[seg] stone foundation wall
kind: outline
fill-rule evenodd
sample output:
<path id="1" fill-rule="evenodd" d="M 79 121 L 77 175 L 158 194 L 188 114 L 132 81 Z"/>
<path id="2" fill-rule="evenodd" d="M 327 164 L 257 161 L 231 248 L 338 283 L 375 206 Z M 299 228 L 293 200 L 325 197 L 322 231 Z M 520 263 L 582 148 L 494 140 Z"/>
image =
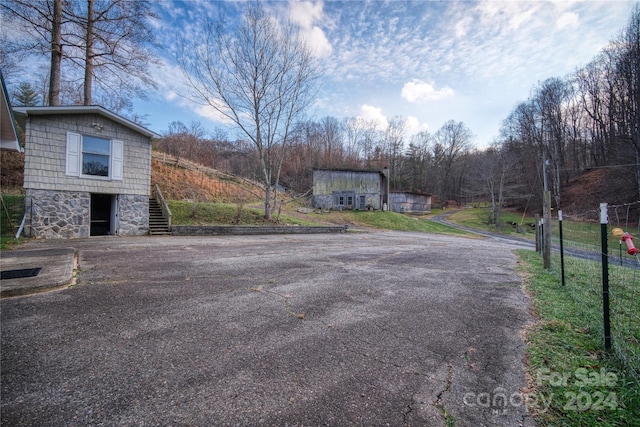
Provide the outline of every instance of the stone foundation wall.
<path id="1" fill-rule="evenodd" d="M 130 236 L 145 235 L 149 233 L 149 199 L 147 196 L 133 195 L 118 195 L 119 211 L 119 222 L 118 220 L 119 235 Z"/>
<path id="2" fill-rule="evenodd" d="M 38 190 L 26 189 L 25 210 L 28 220 L 25 232 L 28 236 L 39 238 L 79 238 L 90 237 L 90 205 L 91 197 L 89 192 L 67 192 L 47 190 Z"/>
<path id="3" fill-rule="evenodd" d="M 27 222 L 25 230 L 26 235 L 37 238 L 61 238 L 65 239 L 78 238 L 86 238 L 90 236 L 91 193 L 85 192 L 42 190 L 26 189 L 25 210 L 27 217 Z M 149 233 L 149 200 L 147 196 L 122 194 L 118 196 L 118 234 L 130 236 L 145 235 Z"/>

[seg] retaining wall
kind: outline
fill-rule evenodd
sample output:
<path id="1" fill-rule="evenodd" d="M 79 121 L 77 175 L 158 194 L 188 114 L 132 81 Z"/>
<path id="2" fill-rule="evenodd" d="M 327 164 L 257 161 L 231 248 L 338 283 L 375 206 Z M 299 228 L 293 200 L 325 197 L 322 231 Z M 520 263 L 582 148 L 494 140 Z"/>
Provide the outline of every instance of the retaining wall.
<path id="1" fill-rule="evenodd" d="M 342 233 L 348 230 L 348 226 L 179 226 L 173 225 L 171 229 L 172 235 L 179 236 L 203 236 L 226 235 L 254 235 L 277 234 L 309 234 L 332 233 Z"/>

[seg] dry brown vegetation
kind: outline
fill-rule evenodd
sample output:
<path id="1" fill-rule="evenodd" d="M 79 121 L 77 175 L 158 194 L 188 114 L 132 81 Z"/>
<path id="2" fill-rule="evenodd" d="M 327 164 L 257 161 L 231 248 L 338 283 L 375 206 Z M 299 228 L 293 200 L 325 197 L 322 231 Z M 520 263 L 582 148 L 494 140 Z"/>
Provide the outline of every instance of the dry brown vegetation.
<path id="1" fill-rule="evenodd" d="M 172 200 L 191 200 L 199 202 L 244 203 L 255 201 L 261 198 L 262 189 L 250 181 L 209 168 L 203 167 L 194 163 L 155 152 L 152 161 L 152 186 L 158 185 L 166 198 Z"/>
<path id="2" fill-rule="evenodd" d="M 635 174 L 633 168 L 620 168 L 611 168 L 593 169 L 571 179 L 562 187 L 561 192 L 562 199 L 561 203 L 564 211 L 571 214 L 582 214 L 585 212 L 598 210 L 600 202 L 606 202 L 611 205 L 627 203 L 635 193 Z"/>
<path id="3" fill-rule="evenodd" d="M 3 194 L 18 194 L 23 192 L 24 153 L 20 153 L 7 151 L 0 151 L 0 185 Z"/>

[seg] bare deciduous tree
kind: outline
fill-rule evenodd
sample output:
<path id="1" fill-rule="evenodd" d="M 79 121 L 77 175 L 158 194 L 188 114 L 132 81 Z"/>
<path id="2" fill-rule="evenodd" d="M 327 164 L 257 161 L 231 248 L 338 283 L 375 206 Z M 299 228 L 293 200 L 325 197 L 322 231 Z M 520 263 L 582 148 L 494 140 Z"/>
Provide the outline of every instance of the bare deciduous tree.
<path id="1" fill-rule="evenodd" d="M 440 184 L 438 193 L 448 199 L 458 199 L 460 187 L 460 180 L 454 178 L 454 167 L 458 159 L 470 149 L 473 137 L 472 133 L 466 125 L 462 122 L 457 122 L 453 120 L 449 120 L 438 130 L 434 136 L 436 143 L 434 150 L 434 155 L 439 172 L 439 176 Z"/>
<path id="2" fill-rule="evenodd" d="M 0 3 L 3 19 L 19 24 L 28 36 L 24 39 L 14 40 L 4 40 L 2 47 L 4 57 L 10 52 L 20 52 L 24 55 L 34 54 L 36 55 L 50 56 L 49 79 L 49 85 L 47 99 L 49 105 L 59 105 L 60 101 L 61 79 L 61 65 L 63 56 L 62 33 L 62 27 L 66 21 L 63 16 L 63 0 L 30 1 L 20 0 L 11 0 Z"/>
<path id="3" fill-rule="evenodd" d="M 148 0 L 131 1 L 127 0 L 49 0 L 41 1 L 5 0 L 1 5 L 9 20 L 24 29 L 23 37 L 2 48 L 3 53 L 9 49 L 41 57 L 49 57 L 49 87 L 47 99 L 49 105 L 60 105 L 61 91 L 66 90 L 64 98 L 74 103 L 93 104 L 99 97 L 99 103 L 116 112 L 131 108 L 133 96 L 144 97 L 144 89 L 156 86 L 148 72 L 149 66 L 157 61 L 148 48 L 154 39 L 148 18 L 153 17 Z M 98 90 L 94 92 L 94 83 Z"/>
<path id="4" fill-rule="evenodd" d="M 67 49 L 65 55 L 74 65 L 76 70 L 82 70 L 83 105 L 93 105 L 98 95 L 100 103 L 115 111 L 130 108 L 132 95 L 144 97 L 144 89 L 156 87 L 149 73 L 149 67 L 158 61 L 148 48 L 154 43 L 154 36 L 148 18 L 154 16 L 147 0 L 88 0 L 84 2 L 69 2 L 66 13 L 70 28 L 63 37 Z M 94 92 L 94 85 L 98 90 Z"/>
<path id="5" fill-rule="evenodd" d="M 397 116 L 392 118 L 389 122 L 384 135 L 388 155 L 390 171 L 390 181 L 392 189 L 393 190 L 401 189 L 403 180 L 399 173 L 401 157 L 404 151 L 404 139 L 407 132 L 407 120 L 403 117 Z"/>
<path id="6" fill-rule="evenodd" d="M 265 194 L 265 218 L 270 219 L 275 206 L 272 200 L 272 187 L 277 189 L 283 160 L 295 121 L 300 118 L 316 94 L 316 85 L 320 75 L 319 63 L 291 23 L 281 25 L 256 2 L 247 7 L 237 28 L 232 28 L 220 22 L 216 25 L 210 22 L 205 24 L 204 38 L 195 42 L 185 42 L 178 59 L 195 97 L 238 126 L 242 133 L 251 140 L 258 153 Z"/>
<path id="7" fill-rule="evenodd" d="M 413 135 L 410 139 L 409 146 L 406 154 L 407 158 L 408 168 L 407 179 L 410 184 L 410 190 L 414 192 L 423 192 L 428 190 L 433 180 L 432 173 L 429 169 L 432 167 L 433 153 L 433 136 L 426 130 Z"/>

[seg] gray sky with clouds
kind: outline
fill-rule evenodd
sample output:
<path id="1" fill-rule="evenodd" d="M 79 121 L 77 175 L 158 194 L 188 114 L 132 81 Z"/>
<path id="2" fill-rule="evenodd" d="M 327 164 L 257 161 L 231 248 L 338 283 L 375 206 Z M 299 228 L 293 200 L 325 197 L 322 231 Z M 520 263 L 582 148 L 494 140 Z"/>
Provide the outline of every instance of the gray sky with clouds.
<path id="1" fill-rule="evenodd" d="M 409 120 L 412 132 L 425 129 L 434 132 L 449 119 L 464 122 L 476 136 L 477 146 L 487 145 L 496 137 L 501 123 L 519 102 L 524 101 L 537 83 L 551 77 L 564 77 L 596 56 L 609 41 L 615 39 L 627 22 L 634 4 L 630 1 L 383 1 L 326 1 L 263 1 L 264 7 L 282 19 L 288 18 L 295 22 L 326 67 L 321 90 L 310 114 L 317 119 L 329 115 L 339 118 L 358 116 L 379 120 L 382 124 L 393 116 L 403 116 Z M 164 65 L 153 71 L 161 86 L 146 102 L 136 102 L 136 113 L 145 114 L 152 130 L 162 133 L 173 119 L 188 122 L 198 119 L 209 130 L 219 126 L 208 109 L 188 102 L 179 95 L 184 91 L 183 79 L 170 53 L 178 36 L 197 37 L 199 21 L 206 16 L 214 19 L 222 14 L 233 20 L 247 3 L 243 1 L 163 1 L 156 4 L 159 18 L 156 24 L 161 40 Z"/>

